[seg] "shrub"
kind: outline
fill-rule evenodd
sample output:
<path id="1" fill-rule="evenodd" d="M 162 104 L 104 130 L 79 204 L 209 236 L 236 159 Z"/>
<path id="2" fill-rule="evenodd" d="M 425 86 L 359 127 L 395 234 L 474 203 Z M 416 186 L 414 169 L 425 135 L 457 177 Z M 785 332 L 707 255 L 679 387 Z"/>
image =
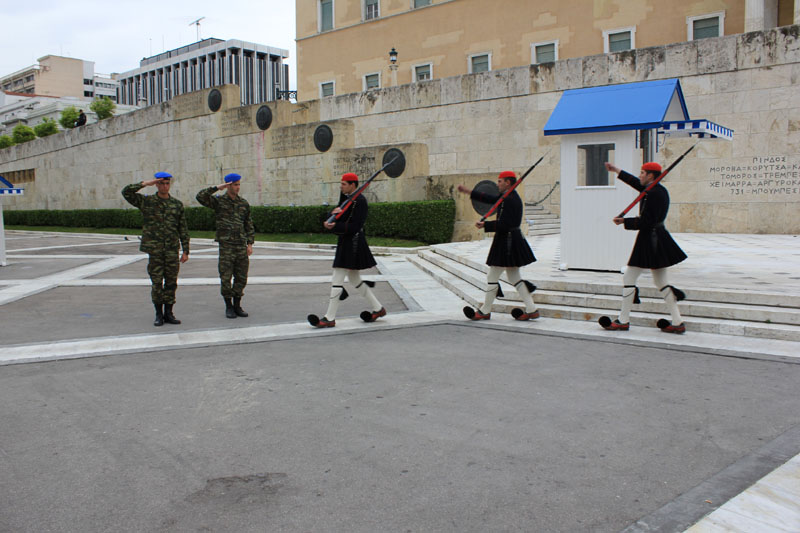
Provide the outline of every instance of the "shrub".
<path id="1" fill-rule="evenodd" d="M 36 138 L 36 134 L 32 128 L 26 125 L 22 124 L 18 124 L 12 131 L 12 139 L 15 144 L 20 144 L 32 140 Z"/>
<path id="2" fill-rule="evenodd" d="M 44 118 L 42 122 L 33 127 L 36 136 L 42 138 L 54 134 L 58 132 L 58 126 L 55 120 L 51 118 Z"/>
<path id="3" fill-rule="evenodd" d="M 89 107 L 97 116 L 97 120 L 101 120 L 112 117 L 116 108 L 116 104 L 107 96 L 103 96 L 94 100 Z"/>
<path id="4" fill-rule="evenodd" d="M 381 203 L 371 203 L 365 230 L 368 236 L 375 236 L 412 239 L 432 244 L 450 241 L 452 237 L 455 218 L 455 202 L 451 200 Z M 142 224 L 141 212 L 137 209 L 97 209 L 93 210 L 74 210 L 52 211 L 47 210 L 5 211 L 5 222 L 8 225 L 46 226 L 140 228 Z M 328 217 L 333 206 L 300 206 L 296 207 L 252 206 L 251 213 L 257 233 L 322 233 L 322 222 Z M 203 207 L 186 207 L 185 213 L 189 230 L 215 230 L 215 219 L 213 210 Z"/>
<path id="5" fill-rule="evenodd" d="M 2 135 L 1 137 L 0 135 L 0 149 L 9 147 L 14 145 L 15 144 L 13 140 L 10 136 L 6 135 Z"/>
<path id="6" fill-rule="evenodd" d="M 65 129 L 71 129 L 75 127 L 75 123 L 78 118 L 79 114 L 78 109 L 74 106 L 70 106 L 62 110 L 58 123 Z"/>

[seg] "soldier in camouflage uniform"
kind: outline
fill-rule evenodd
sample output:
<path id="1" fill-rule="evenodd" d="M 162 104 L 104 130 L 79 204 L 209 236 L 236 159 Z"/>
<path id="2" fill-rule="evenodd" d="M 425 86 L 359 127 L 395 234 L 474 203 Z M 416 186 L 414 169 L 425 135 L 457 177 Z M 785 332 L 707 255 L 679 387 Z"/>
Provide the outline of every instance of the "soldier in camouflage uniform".
<path id="1" fill-rule="evenodd" d="M 156 312 L 154 326 L 162 326 L 164 322 L 175 324 L 181 323 L 173 314 L 179 267 L 179 263 L 187 262 L 189 255 L 189 234 L 182 203 L 169 194 L 172 175 L 165 172 L 157 172 L 154 180 L 128 185 L 122 191 L 123 198 L 142 211 L 143 219 L 142 236 L 140 250 L 149 254 L 148 271 L 152 284 L 151 297 Z M 153 185 L 157 186 L 157 194 L 147 196 L 137 193 L 141 188 Z M 183 254 L 178 259 L 179 243 Z"/>
<path id="2" fill-rule="evenodd" d="M 214 210 L 216 215 L 216 240 L 219 244 L 219 259 L 218 266 L 221 284 L 221 293 L 226 305 L 226 318 L 246 317 L 249 315 L 240 307 L 249 269 L 249 258 L 253 250 L 255 231 L 251 216 L 249 203 L 239 195 L 241 175 L 232 173 L 225 176 L 225 183 L 204 189 L 196 195 L 199 203 Z M 225 189 L 227 194 L 216 196 L 212 193 Z"/>

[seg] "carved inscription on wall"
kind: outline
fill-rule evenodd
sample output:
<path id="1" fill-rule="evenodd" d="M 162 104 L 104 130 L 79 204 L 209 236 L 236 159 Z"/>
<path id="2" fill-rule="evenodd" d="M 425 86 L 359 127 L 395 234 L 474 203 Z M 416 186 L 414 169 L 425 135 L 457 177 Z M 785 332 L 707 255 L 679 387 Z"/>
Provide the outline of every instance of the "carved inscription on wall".
<path id="1" fill-rule="evenodd" d="M 793 156 L 780 155 L 778 156 L 763 156 L 753 157 L 742 163 L 723 165 L 710 167 L 709 172 L 711 178 L 708 185 L 712 190 L 719 191 L 720 199 L 726 199 L 732 197 L 758 197 L 766 199 L 784 198 L 790 201 L 800 200 L 800 158 Z"/>
<path id="2" fill-rule="evenodd" d="M 301 125 L 281 128 L 273 131 L 271 137 L 271 151 L 270 155 L 273 157 L 282 157 L 298 155 L 302 155 L 308 153 L 307 138 L 312 133 L 307 126 Z"/>
<path id="3" fill-rule="evenodd" d="M 196 116 L 207 112 L 206 99 L 206 93 L 202 91 L 192 93 L 188 93 L 172 100 L 171 104 L 173 107 L 176 119 L 186 118 Z"/>
<path id="4" fill-rule="evenodd" d="M 380 167 L 377 158 L 377 154 L 373 151 L 369 153 L 348 150 L 337 153 L 333 171 L 337 178 L 342 174 L 349 172 L 353 172 L 357 174 L 362 181 L 368 178 Z"/>
<path id="5" fill-rule="evenodd" d="M 223 135 L 233 135 L 247 132 L 252 128 L 251 112 L 248 107 L 238 107 L 224 112 L 221 119 L 221 129 Z"/>

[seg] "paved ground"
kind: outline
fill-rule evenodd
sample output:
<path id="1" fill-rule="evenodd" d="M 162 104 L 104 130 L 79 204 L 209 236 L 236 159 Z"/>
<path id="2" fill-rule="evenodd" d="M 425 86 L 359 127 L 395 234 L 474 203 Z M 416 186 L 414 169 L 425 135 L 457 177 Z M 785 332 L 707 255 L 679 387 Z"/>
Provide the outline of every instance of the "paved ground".
<path id="1" fill-rule="evenodd" d="M 379 268 L 371 276 L 390 315 L 373 325 L 356 318 L 364 304 L 355 293 L 344 303 L 335 330 L 313 330 L 303 319 L 308 312 L 324 312 L 329 288 L 330 249 L 257 246 L 246 302 L 252 319 L 225 320 L 217 286 L 214 245 L 198 241 L 181 277 L 177 307 L 183 326 L 152 328 L 144 259 L 133 242 L 114 237 L 37 235 L 8 232 L 9 266 L 0 269 L 0 366 L 0 480 L 0 531 L 621 531 L 682 531 L 707 515 L 692 531 L 800 531 L 800 351 L 794 343 L 737 339 L 734 347 L 724 336 L 695 334 L 674 339 L 648 330 L 620 339 L 581 323 L 551 319 L 521 325 L 504 316 L 476 327 L 460 317 L 461 302 L 397 254 L 379 255 Z M 775 272 L 792 273 L 797 249 L 754 240 Z M 761 279 L 761 255 L 751 263 L 739 262 L 730 277 Z M 716 235 L 720 249 L 734 244 Z"/>

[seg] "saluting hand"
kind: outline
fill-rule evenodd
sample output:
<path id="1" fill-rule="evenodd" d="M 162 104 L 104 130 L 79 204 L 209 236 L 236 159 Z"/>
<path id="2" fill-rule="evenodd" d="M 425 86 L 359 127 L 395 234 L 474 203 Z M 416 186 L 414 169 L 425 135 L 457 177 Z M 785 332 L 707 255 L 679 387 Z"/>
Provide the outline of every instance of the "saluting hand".
<path id="1" fill-rule="evenodd" d="M 230 185 L 230 183 L 223 183 L 215 187 L 219 190 L 223 190 L 229 187 Z"/>
<path id="2" fill-rule="evenodd" d="M 143 181 L 142 180 L 141 185 L 146 187 L 149 186 L 154 186 L 160 180 L 154 179 L 152 180 L 147 181 Z"/>

